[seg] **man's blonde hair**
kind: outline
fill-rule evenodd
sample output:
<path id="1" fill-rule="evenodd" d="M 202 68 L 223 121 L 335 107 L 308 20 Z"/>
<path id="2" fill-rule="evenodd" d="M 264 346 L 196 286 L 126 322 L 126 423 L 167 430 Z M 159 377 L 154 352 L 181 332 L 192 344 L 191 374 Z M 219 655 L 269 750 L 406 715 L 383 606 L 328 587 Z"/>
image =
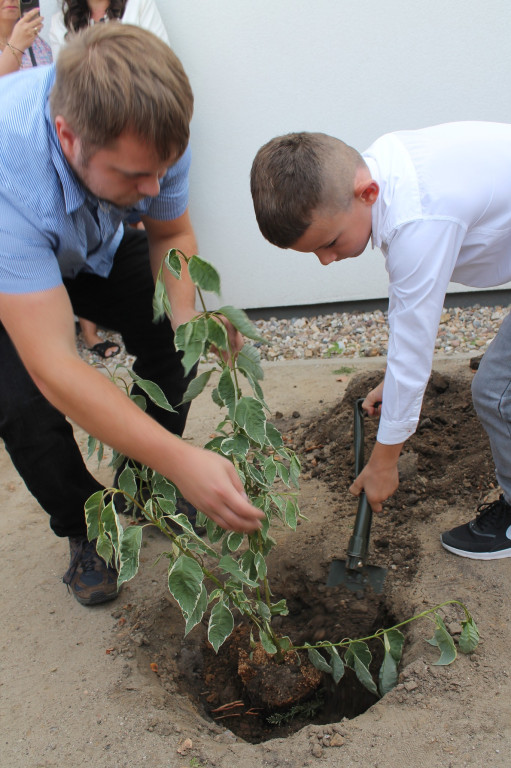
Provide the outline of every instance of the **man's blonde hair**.
<path id="1" fill-rule="evenodd" d="M 155 148 L 160 160 L 177 159 L 184 153 L 189 140 L 189 125 L 193 111 L 193 94 L 188 80 L 180 61 L 170 48 L 152 33 L 138 27 L 117 22 L 105 24 L 97 24 L 72 36 L 59 55 L 56 67 L 56 80 L 50 95 L 50 104 L 53 120 L 58 115 L 64 117 L 81 141 L 84 154 L 89 155 L 114 141 L 127 129 Z"/>
<path id="2" fill-rule="evenodd" d="M 257 222 L 264 237 L 273 244 L 283 248 L 291 247 L 305 232 L 311 223 L 314 212 L 324 211 L 330 213 L 349 208 L 354 198 L 354 182 L 357 169 L 366 165 L 357 151 L 340 140 L 326 134 L 301 132 L 289 134 L 272 139 L 259 150 L 253 162 L 251 173 L 251 190 Z"/>

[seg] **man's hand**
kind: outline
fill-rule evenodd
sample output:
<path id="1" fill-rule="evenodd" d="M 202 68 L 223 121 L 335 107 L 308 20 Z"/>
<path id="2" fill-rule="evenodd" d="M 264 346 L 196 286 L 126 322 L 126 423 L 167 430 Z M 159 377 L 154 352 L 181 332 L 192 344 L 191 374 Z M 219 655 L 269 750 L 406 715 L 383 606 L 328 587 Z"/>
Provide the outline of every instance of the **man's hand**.
<path id="1" fill-rule="evenodd" d="M 397 463 L 403 444 L 395 445 L 386 445 L 376 442 L 375 446 L 369 461 L 350 487 L 349 492 L 358 497 L 363 489 L 374 513 L 382 513 L 382 502 L 386 501 L 398 489 L 399 481 Z"/>
<path id="2" fill-rule="evenodd" d="M 191 446 L 183 442 L 179 462 L 179 470 L 169 473 L 169 477 L 179 488 L 184 497 L 221 527 L 227 530 L 250 533 L 262 527 L 260 520 L 265 516 L 263 512 L 250 504 L 247 498 L 241 481 L 232 464 L 226 459 L 210 451 Z"/>

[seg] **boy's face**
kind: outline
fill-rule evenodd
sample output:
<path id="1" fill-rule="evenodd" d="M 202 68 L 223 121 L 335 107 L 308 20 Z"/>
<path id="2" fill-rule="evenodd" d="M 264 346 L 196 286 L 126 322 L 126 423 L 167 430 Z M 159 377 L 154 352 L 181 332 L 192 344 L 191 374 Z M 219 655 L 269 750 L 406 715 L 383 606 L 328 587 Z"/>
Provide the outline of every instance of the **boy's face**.
<path id="1" fill-rule="evenodd" d="M 319 211 L 314 213 L 312 222 L 304 234 L 292 245 L 292 249 L 304 253 L 314 253 L 324 267 L 336 261 L 357 257 L 364 251 L 371 235 L 372 225 L 372 205 L 376 200 L 379 192 L 378 185 L 372 179 L 361 186 L 356 186 L 353 200 L 349 209 L 334 211 Z"/>

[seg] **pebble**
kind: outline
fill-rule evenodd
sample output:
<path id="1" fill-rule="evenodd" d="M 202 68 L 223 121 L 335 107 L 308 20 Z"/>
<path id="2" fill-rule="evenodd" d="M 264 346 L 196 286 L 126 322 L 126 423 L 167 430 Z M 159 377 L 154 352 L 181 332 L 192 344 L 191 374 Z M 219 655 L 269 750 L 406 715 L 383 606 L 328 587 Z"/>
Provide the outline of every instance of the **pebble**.
<path id="1" fill-rule="evenodd" d="M 256 342 L 262 360 L 273 361 L 288 359 L 334 358 L 345 359 L 360 357 L 386 356 L 388 344 L 387 312 L 376 310 L 372 312 L 356 313 L 336 313 L 307 317 L 275 318 L 253 321 L 259 332 L 268 342 Z M 469 353 L 481 355 L 497 333 L 502 321 L 511 310 L 511 305 L 495 306 L 482 306 L 477 304 L 471 307 L 450 307 L 443 310 L 435 343 L 435 353 L 452 356 Z M 112 372 L 118 364 L 130 368 L 135 359 L 125 353 L 120 334 L 101 330 L 99 335 L 121 345 L 121 352 L 113 358 L 103 360 L 86 349 L 80 334 L 77 335 L 77 346 L 82 358 L 92 363 L 100 363 Z"/>

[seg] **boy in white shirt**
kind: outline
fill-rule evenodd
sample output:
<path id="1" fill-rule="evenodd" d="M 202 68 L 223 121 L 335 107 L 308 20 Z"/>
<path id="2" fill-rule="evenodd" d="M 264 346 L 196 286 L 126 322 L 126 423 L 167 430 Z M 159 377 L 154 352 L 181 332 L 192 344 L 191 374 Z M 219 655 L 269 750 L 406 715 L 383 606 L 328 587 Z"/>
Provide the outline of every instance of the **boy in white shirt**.
<path id="1" fill-rule="evenodd" d="M 275 245 L 303 252 L 314 252 L 323 265 L 361 255 L 370 240 L 383 251 L 389 276 L 389 348 L 385 380 L 364 400 L 364 408 L 371 416 L 381 412 L 378 436 L 369 461 L 349 490 L 357 496 L 363 488 L 375 513 L 381 511 L 383 503 L 398 487 L 397 462 L 404 442 L 415 432 L 431 367 L 437 330 L 449 280 L 482 289 L 511 281 L 511 125 L 477 122 L 445 124 L 416 131 L 405 131 L 384 135 L 362 154 L 335 138 L 317 133 L 299 133 L 275 138 L 259 150 L 252 167 L 251 186 L 257 220 L 263 236 Z M 442 535 L 442 545 L 453 553 L 478 560 L 511 557 L 511 314 L 484 356 L 473 384 L 474 407 L 488 434 L 502 495 L 497 502 L 479 507 L 477 518 Z"/>

